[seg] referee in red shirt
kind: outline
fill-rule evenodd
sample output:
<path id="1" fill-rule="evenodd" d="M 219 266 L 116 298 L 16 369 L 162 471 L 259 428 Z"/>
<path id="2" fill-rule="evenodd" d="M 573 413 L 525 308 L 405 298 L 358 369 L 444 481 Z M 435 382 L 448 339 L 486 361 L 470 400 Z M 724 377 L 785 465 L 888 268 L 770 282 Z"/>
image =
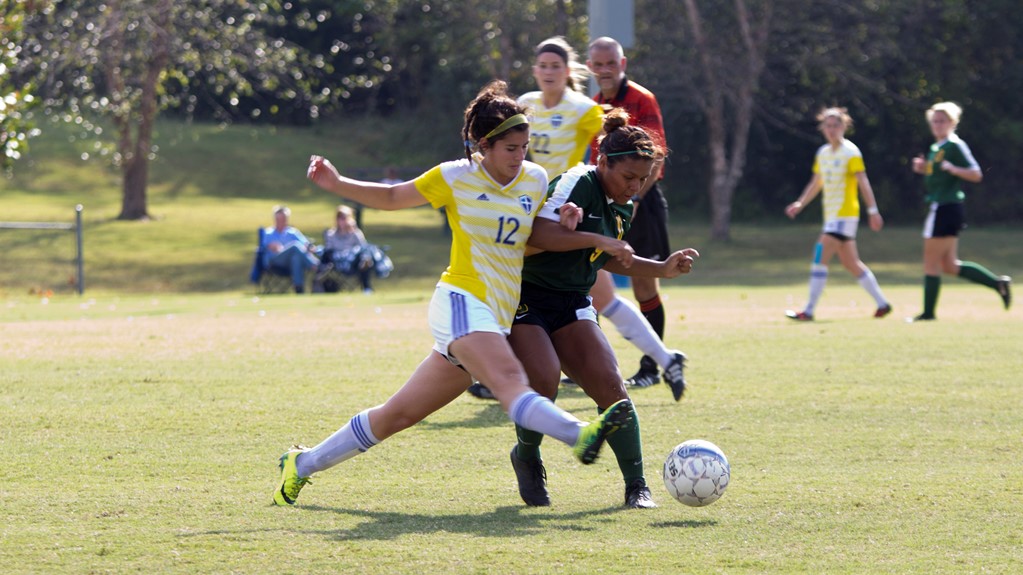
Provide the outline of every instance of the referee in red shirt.
<path id="1" fill-rule="evenodd" d="M 628 79 L 625 73 L 627 63 L 621 44 L 610 37 L 602 37 L 590 42 L 587 64 L 601 90 L 593 99 L 607 108 L 623 108 L 629 113 L 630 124 L 637 125 L 647 131 L 662 148 L 667 149 L 661 112 L 655 96 L 647 89 Z M 670 254 L 667 225 L 668 205 L 657 182 L 663 177 L 663 164 L 653 166 L 657 177 L 652 177 L 633 199 L 636 208 L 632 226 L 624 237 L 639 256 L 660 261 Z M 663 340 L 665 321 L 665 312 L 660 298 L 658 278 L 632 277 L 632 286 L 641 311 L 659 337 Z M 645 356 L 641 359 L 639 371 L 626 383 L 643 387 L 659 382 L 658 365 L 652 357 Z M 590 160 L 595 162 L 598 154 L 595 141 L 591 149 Z"/>

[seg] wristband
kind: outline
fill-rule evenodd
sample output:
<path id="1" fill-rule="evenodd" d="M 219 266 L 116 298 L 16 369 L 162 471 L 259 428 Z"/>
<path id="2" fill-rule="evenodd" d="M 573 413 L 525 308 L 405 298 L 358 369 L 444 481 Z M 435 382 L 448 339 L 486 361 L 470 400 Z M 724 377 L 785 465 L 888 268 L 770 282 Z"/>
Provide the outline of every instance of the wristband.
<path id="1" fill-rule="evenodd" d="M 879 214 L 879 210 L 876 206 L 872 206 L 867 209 L 868 214 L 870 215 L 874 215 Z"/>

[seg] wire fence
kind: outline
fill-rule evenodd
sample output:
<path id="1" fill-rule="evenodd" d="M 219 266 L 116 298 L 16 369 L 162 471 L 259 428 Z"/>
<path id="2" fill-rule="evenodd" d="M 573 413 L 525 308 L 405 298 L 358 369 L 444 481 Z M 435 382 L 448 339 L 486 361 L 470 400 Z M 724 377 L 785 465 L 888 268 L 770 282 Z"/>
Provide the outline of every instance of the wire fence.
<path id="1" fill-rule="evenodd" d="M 75 205 L 74 223 L 47 222 L 0 221 L 0 246 L 3 246 L 0 262 L 0 286 L 10 289 L 24 288 L 37 293 L 48 293 L 65 289 L 72 289 L 80 295 L 84 294 L 84 266 L 82 217 L 83 205 Z M 65 232 L 73 232 L 74 240 L 72 249 Z"/>

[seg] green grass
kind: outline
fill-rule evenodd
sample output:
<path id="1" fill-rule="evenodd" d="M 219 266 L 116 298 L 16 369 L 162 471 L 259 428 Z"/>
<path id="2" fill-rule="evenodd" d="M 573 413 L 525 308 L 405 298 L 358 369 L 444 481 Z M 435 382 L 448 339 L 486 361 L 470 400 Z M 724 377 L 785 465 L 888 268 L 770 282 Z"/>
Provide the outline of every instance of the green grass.
<path id="1" fill-rule="evenodd" d="M 69 295 L 71 242 L 61 234 L 0 231 L 5 248 L 0 273 L 0 510 L 0 563 L 8 573 L 437 573 L 1016 573 L 1023 568 L 1023 436 L 1019 308 L 1006 313 L 994 292 L 953 278 L 944 283 L 937 323 L 907 325 L 899 320 L 920 310 L 920 238 L 915 227 L 862 232 L 859 248 L 896 308 L 895 316 L 877 322 L 870 299 L 836 264 L 814 324 L 789 323 L 780 312 L 802 304 L 816 222 L 736 227 L 733 243 L 708 243 L 705 224 L 675 217 L 673 243 L 703 252 L 692 276 L 665 283 L 668 344 L 689 353 L 691 390 L 679 405 L 662 385 L 633 393 L 641 416 L 648 476 L 660 509 L 622 511 L 622 485 L 612 456 L 586 467 L 576 464 L 566 448 L 549 439 L 543 448 L 554 505 L 542 510 L 522 506 L 507 458 L 514 430 L 496 404 L 465 397 L 368 453 L 316 477 L 293 509 L 270 508 L 277 456 L 293 442 L 316 443 L 361 410 L 387 399 L 432 345 L 425 319 L 429 290 L 446 262 L 448 246 L 433 211 L 368 212 L 365 227 L 372 240 L 389 245 L 397 270 L 371 297 L 347 294 L 255 298 L 246 280 L 258 226 L 268 224 L 270 207 L 283 200 L 294 208 L 294 223 L 312 235 L 330 224 L 333 199 L 303 181 L 306 155 L 324 150 L 342 166 L 431 165 L 436 149 L 411 127 L 379 127 L 369 121 L 329 130 L 160 125 L 149 222 L 118 222 L 119 194 L 116 173 L 79 159 L 83 145 L 69 131 L 49 130 L 0 193 L 0 220 L 70 221 L 75 203 L 86 204 L 86 295 Z M 674 444 L 697 436 L 716 442 L 731 459 L 733 481 L 722 500 L 699 510 L 673 503 L 659 483 L 659 464 Z M 1023 276 L 1023 232 L 1013 229 L 969 229 L 959 251 L 999 272 Z M 558 403 L 585 419 L 594 407 L 576 388 L 565 388 Z M 639 353 L 609 331 L 625 372 L 632 372 Z M 398 158 L 381 155 L 403 137 L 418 157 Z"/>
<path id="2" fill-rule="evenodd" d="M 361 409 L 380 403 L 406 378 L 431 345 L 425 321 L 427 291 L 398 289 L 377 294 L 263 298 L 222 294 L 7 300 L 0 349 L 0 453 L 6 465 L 0 495 L 5 515 L 0 560 L 8 573 L 252 573 L 256 572 L 639 573 L 851 573 L 1018 572 L 1023 560 L 1023 485 L 1019 311 L 1004 312 L 992 292 L 957 283 L 944 291 L 940 321 L 924 325 L 869 319 L 868 297 L 855 287 L 829 288 L 814 324 L 791 324 L 779 313 L 804 290 L 785 287 L 671 287 L 668 291 L 668 342 L 690 354 L 690 394 L 677 404 L 663 385 L 633 392 L 642 420 L 648 476 L 660 509 L 623 511 L 621 481 L 612 456 L 583 468 L 553 439 L 544 448 L 554 506 L 542 510 L 521 505 L 506 455 L 515 433 L 497 405 L 464 396 L 420 425 L 313 479 L 295 509 L 270 508 L 277 456 L 292 442 L 316 443 Z M 732 482 L 723 499 L 706 508 L 691 509 L 671 501 L 659 481 L 659 463 L 674 444 L 696 436 L 712 440 L 726 452 L 732 464 Z M 558 404 L 587 419 L 594 407 L 576 388 L 565 388 Z M 892 287 L 891 298 L 905 311 L 920 295 L 915 287 Z M 634 367 L 638 352 L 610 333 L 626 371 Z"/>

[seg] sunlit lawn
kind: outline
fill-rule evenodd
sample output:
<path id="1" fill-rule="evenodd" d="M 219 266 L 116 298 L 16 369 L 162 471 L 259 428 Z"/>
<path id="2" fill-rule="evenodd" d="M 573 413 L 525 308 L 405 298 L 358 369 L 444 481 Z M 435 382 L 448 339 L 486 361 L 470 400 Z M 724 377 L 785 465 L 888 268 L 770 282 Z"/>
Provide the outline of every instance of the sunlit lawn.
<path id="1" fill-rule="evenodd" d="M 814 323 L 793 324 L 781 314 L 803 304 L 816 223 L 736 225 L 732 243 L 708 243 L 706 225 L 679 218 L 673 223 L 673 244 L 698 248 L 703 255 L 691 276 L 666 283 L 667 343 L 688 353 L 690 391 L 676 404 L 664 385 L 633 391 L 642 421 L 647 476 L 661 508 L 644 511 L 621 510 L 623 486 L 611 455 L 583 468 L 554 440 L 543 447 L 554 505 L 540 510 L 522 505 L 507 458 L 515 432 L 497 405 L 464 396 L 416 427 L 315 478 L 293 509 L 270 508 L 277 456 L 292 443 L 313 444 L 396 390 L 432 345 L 425 320 L 427 299 L 449 253 L 438 215 L 429 209 L 367 213 L 364 228 L 372 240 L 390 246 L 396 274 L 377 283 L 378 293 L 256 297 L 247 280 L 258 226 L 268 224 L 272 204 L 290 203 L 295 224 L 313 236 L 329 225 L 336 200 L 303 181 L 307 154 L 328 149 L 355 167 L 397 160 L 362 155 L 345 132 L 162 124 L 149 222 L 120 222 L 117 174 L 78 159 L 79 145 L 58 138 L 37 142 L 33 160 L 1 183 L 0 221 L 71 221 L 74 203 L 85 204 L 86 295 L 71 291 L 73 245 L 67 232 L 0 231 L 5 246 L 0 267 L 0 482 L 0 563 L 8 573 L 609 573 L 1018 573 L 1023 567 L 1023 425 L 1020 418 L 1023 335 L 1019 308 L 1005 313 L 995 292 L 952 278 L 945 280 L 937 323 L 905 324 L 921 303 L 918 228 L 894 226 L 877 235 L 862 229 L 859 246 L 896 310 L 889 319 L 872 320 L 873 302 L 836 263 Z M 659 478 L 661 461 L 673 445 L 690 438 L 708 438 L 727 452 L 733 481 L 721 501 L 694 510 L 669 500 Z M 979 226 L 964 234 L 961 256 L 1023 278 L 1023 231 Z M 595 407 L 577 388 L 565 387 L 558 403 L 586 420 Z M 611 331 L 607 332 L 627 373 L 634 369 L 639 353 Z"/>

